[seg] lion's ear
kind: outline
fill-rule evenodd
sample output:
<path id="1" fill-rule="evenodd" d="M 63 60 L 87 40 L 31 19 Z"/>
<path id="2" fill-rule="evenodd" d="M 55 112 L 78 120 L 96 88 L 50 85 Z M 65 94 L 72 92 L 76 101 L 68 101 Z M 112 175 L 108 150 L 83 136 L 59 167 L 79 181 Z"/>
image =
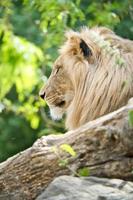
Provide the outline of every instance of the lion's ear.
<path id="1" fill-rule="evenodd" d="M 66 32 L 65 35 L 67 39 L 67 41 L 71 43 L 71 44 L 75 46 L 79 43 L 80 39 L 79 34 L 78 32 L 74 32 L 73 30 L 70 30 Z"/>
<path id="2" fill-rule="evenodd" d="M 81 39 L 80 34 L 77 32 L 75 32 L 71 30 L 67 31 L 65 35 L 67 39 L 67 43 L 65 44 L 68 44 L 69 49 L 73 55 L 81 55 L 82 52 L 82 54 L 85 58 L 89 58 L 90 55 L 92 55 L 91 49 L 89 47 L 83 39 Z"/>
<path id="3" fill-rule="evenodd" d="M 91 50 L 85 42 L 85 41 L 81 39 L 80 44 L 79 43 L 80 47 L 81 51 L 82 50 L 84 57 L 89 57 L 91 54 L 92 56 L 92 54 Z"/>

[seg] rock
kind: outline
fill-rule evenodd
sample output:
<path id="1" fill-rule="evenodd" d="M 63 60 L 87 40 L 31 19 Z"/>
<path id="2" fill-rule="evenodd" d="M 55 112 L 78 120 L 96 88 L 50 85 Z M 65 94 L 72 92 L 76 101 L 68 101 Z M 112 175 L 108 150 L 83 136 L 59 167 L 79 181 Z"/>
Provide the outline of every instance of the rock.
<path id="1" fill-rule="evenodd" d="M 36 200 L 133 200 L 133 183 L 131 182 L 125 181 L 118 179 L 110 179 L 104 178 L 88 177 L 82 178 L 67 176 L 60 176 L 53 181 L 40 196 L 37 197 Z"/>

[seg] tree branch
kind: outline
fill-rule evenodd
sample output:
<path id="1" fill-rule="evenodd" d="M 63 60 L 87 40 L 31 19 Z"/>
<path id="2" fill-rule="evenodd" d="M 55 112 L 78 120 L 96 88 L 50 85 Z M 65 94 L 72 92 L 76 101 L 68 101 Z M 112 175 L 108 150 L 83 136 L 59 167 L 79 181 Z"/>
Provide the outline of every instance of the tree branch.
<path id="1" fill-rule="evenodd" d="M 38 194 L 57 176 L 66 174 L 70 175 L 73 171 L 78 172 L 78 170 L 84 167 L 88 167 L 91 175 L 102 177 L 121 178 L 127 180 L 133 180 L 133 172 L 132 174 L 133 166 L 133 127 L 130 126 L 128 120 L 128 112 L 133 109 L 133 100 L 131 100 L 129 104 L 114 112 L 95 120 L 90 122 L 79 128 L 73 131 L 70 131 L 63 135 L 56 135 L 44 136 L 36 141 L 32 147 L 10 158 L 6 161 L 0 164 L 0 199 L 26 200 L 30 200 L 35 199 Z M 67 153 L 60 150 L 60 144 L 69 144 L 77 153 L 76 157 L 72 157 Z M 63 167 L 59 166 L 59 158 L 57 154 L 53 151 L 53 146 L 56 147 L 59 152 L 61 158 L 68 161 L 68 167 L 66 166 Z"/>

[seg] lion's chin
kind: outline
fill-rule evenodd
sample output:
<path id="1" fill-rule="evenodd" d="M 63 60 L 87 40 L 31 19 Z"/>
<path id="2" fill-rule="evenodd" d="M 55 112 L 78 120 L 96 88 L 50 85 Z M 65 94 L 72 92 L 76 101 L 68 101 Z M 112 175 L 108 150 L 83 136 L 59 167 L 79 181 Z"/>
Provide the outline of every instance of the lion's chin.
<path id="1" fill-rule="evenodd" d="M 64 111 L 62 108 L 58 107 L 53 107 L 51 108 L 50 109 L 50 114 L 52 118 L 52 119 L 57 120 L 61 119 L 63 117 Z"/>

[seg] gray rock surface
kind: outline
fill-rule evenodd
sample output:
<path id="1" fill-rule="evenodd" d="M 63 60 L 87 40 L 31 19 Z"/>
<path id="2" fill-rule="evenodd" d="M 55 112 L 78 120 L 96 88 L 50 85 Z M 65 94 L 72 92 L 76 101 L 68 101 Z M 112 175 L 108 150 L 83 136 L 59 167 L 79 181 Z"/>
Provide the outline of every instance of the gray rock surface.
<path id="1" fill-rule="evenodd" d="M 92 177 L 80 178 L 68 176 L 62 176 L 55 179 L 40 196 L 37 197 L 36 200 L 133 200 L 133 182 L 129 182 L 118 179 L 114 179 L 100 178 Z"/>

